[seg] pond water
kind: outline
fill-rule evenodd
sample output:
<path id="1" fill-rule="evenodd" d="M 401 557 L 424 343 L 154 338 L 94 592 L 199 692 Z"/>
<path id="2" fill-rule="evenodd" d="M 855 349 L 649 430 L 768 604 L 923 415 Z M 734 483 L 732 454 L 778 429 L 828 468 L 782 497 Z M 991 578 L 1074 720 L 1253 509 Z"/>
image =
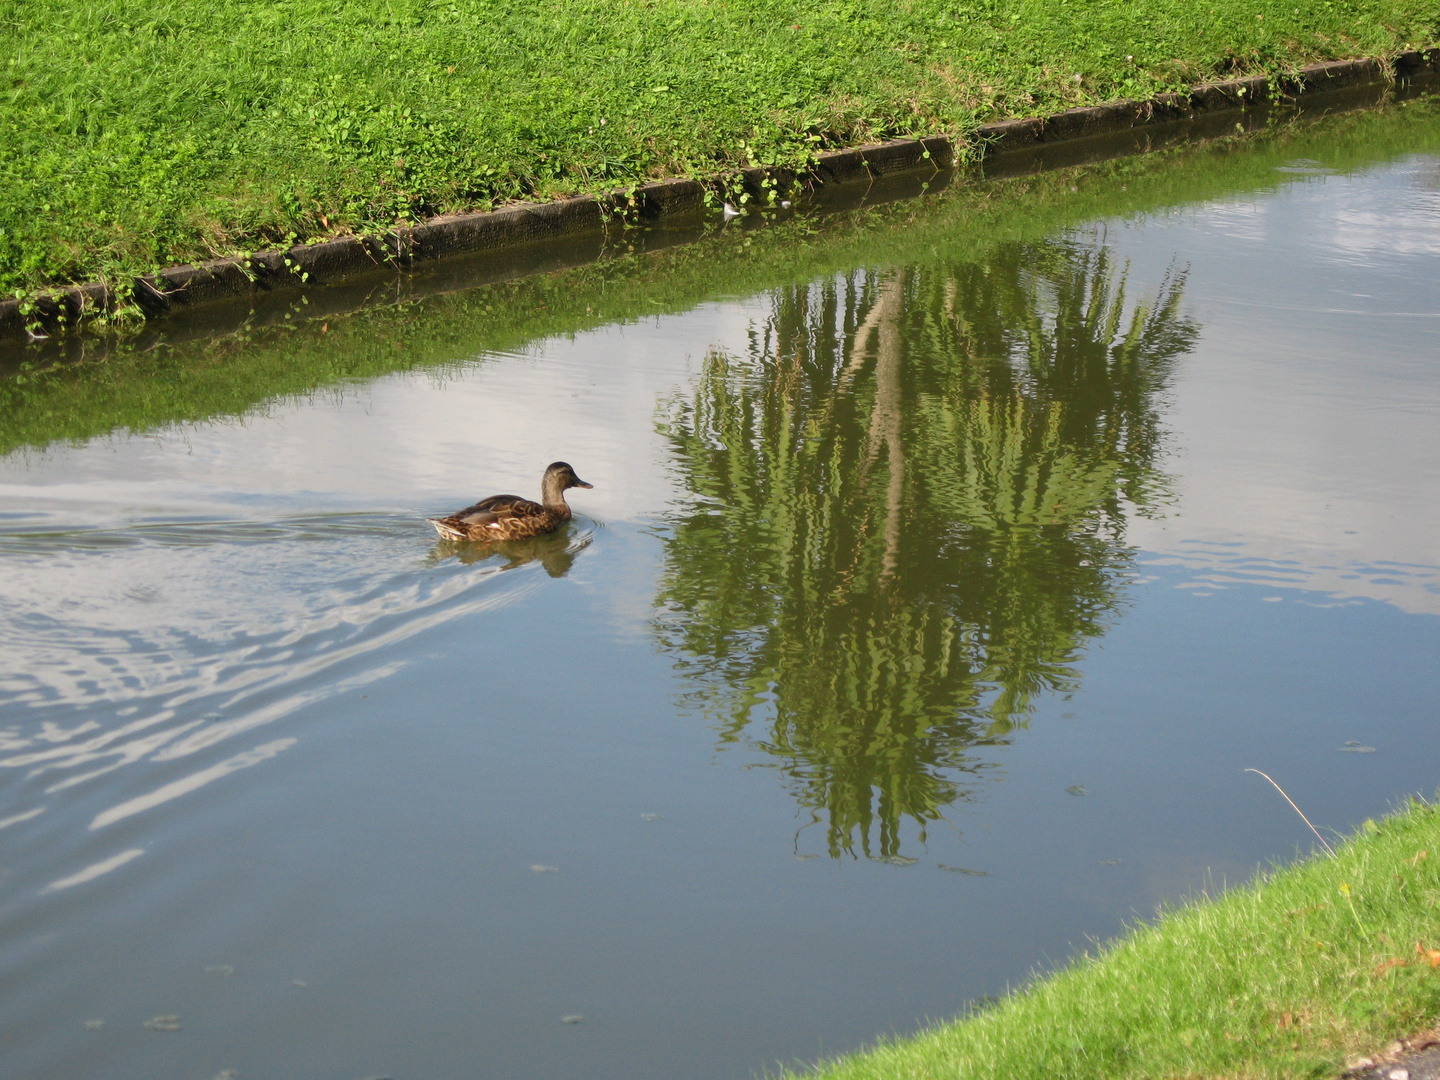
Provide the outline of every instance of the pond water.
<path id="1" fill-rule="evenodd" d="M 936 190 L 919 199 L 716 230 L 697 244 L 320 320 L 297 301 L 293 326 L 135 348 L 56 368 L 10 370 L 0 431 L 0 1072 L 4 1077 L 255 1077 L 738 1078 L 856 1048 L 995 996 L 1173 902 L 1310 850 L 1310 833 L 1252 767 L 1271 773 L 1321 829 L 1346 831 L 1440 781 L 1440 110 L 1425 99 L 1142 158 Z M 498 551 L 439 543 L 422 519 L 501 490 L 535 496 L 542 468 L 560 458 L 591 482 L 561 534 Z"/>

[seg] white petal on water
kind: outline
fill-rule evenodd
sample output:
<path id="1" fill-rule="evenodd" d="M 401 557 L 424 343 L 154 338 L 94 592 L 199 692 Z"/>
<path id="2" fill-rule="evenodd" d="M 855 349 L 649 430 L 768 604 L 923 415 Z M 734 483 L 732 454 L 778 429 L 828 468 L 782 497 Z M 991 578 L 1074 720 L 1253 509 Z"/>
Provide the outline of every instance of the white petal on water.
<path id="1" fill-rule="evenodd" d="M 106 1022 L 102 1019 L 90 1019 L 83 1022 L 86 1031 L 99 1031 L 103 1029 Z"/>
<path id="2" fill-rule="evenodd" d="M 1101 860 L 1099 865 L 1106 866 L 1113 866 L 1121 864 L 1122 860 L 1118 858 L 1113 859 Z"/>
<path id="3" fill-rule="evenodd" d="M 656 821 L 661 819 L 661 815 L 657 813 L 642 813 L 640 816 L 642 820 L 649 821 Z"/>
<path id="4" fill-rule="evenodd" d="M 160 1014 L 143 1023 L 143 1029 L 161 1032 L 177 1032 L 181 1030 L 180 1018 L 173 1014 Z"/>
<path id="5" fill-rule="evenodd" d="M 558 873 L 558 867 L 541 864 L 533 864 L 528 868 L 533 872 L 538 874 L 549 873 Z"/>
<path id="6" fill-rule="evenodd" d="M 231 976 L 235 973 L 232 965 L 224 963 L 218 963 L 205 966 L 204 973 L 215 974 L 225 976 Z"/>
<path id="7" fill-rule="evenodd" d="M 1369 754 L 1377 752 L 1375 747 L 1361 745 L 1357 743 L 1347 743 L 1347 745 L 1336 749 L 1340 752 L 1345 752 L 1361 754 Z"/>
<path id="8" fill-rule="evenodd" d="M 561 1023 L 566 1024 L 578 1024 L 582 1022 L 584 1018 L 582 1014 L 568 1014 L 561 1017 Z"/>
<path id="9" fill-rule="evenodd" d="M 1084 785 L 1076 784 L 1065 788 L 1066 792 L 1074 796 L 1087 796 L 1088 792 Z"/>
<path id="10" fill-rule="evenodd" d="M 292 985 L 302 989 L 308 989 L 309 985 L 308 982 L 297 979 L 292 979 Z"/>

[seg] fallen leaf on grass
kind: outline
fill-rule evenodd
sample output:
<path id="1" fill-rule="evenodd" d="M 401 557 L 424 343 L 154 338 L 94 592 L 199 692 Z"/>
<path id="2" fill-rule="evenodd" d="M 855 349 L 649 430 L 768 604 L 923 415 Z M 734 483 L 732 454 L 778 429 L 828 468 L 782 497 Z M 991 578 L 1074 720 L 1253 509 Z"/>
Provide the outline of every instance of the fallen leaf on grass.
<path id="1" fill-rule="evenodd" d="M 1409 861 L 1409 865 L 1413 868 L 1417 868 L 1420 864 L 1428 859 L 1428 851 L 1421 850 Z"/>
<path id="2" fill-rule="evenodd" d="M 1423 959 L 1427 960 L 1432 968 L 1436 967 L 1440 967 L 1440 950 L 1427 948 L 1417 941 L 1416 946 L 1417 952 Z"/>
<path id="3" fill-rule="evenodd" d="M 1394 968 L 1408 966 L 1408 962 L 1398 957 L 1391 957 L 1379 964 L 1374 969 L 1374 976 L 1378 978 L 1383 976 Z"/>

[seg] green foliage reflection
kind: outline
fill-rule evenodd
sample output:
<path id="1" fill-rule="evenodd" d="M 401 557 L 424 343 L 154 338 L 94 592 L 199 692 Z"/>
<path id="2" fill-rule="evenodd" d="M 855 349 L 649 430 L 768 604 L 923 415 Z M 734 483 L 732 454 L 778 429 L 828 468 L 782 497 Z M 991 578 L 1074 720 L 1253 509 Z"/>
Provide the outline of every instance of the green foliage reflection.
<path id="1" fill-rule="evenodd" d="M 694 397 L 671 401 L 660 424 L 693 502 L 674 516 L 655 629 L 688 681 L 687 701 L 717 723 L 726 742 L 746 737 L 778 758 L 803 803 L 827 828 L 829 853 L 898 859 L 905 817 L 925 827 L 972 790 L 959 779 L 985 767 L 973 748 L 1003 742 L 1028 719 L 1038 695 L 1069 692 L 1076 684 L 1075 657 L 1116 607 L 1131 555 L 1123 540 L 1126 512 L 1147 512 L 1167 499 L 1158 398 L 1199 329 L 1180 310 L 1185 275 L 1173 272 L 1145 302 L 1127 299 L 1124 274 L 1102 245 L 1055 239 L 997 244 L 978 260 L 845 276 L 778 291 L 745 356 L 707 355 Z"/>

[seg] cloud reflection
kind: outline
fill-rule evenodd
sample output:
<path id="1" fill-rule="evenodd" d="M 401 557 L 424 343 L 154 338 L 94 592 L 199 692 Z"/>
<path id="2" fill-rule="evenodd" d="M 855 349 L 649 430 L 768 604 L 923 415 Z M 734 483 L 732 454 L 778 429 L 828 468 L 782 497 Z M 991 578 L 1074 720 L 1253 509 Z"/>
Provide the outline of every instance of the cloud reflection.
<path id="1" fill-rule="evenodd" d="M 262 745 L 159 788 L 145 795 L 128 800 L 97 815 L 88 827 L 93 831 L 147 810 L 193 791 L 227 775 L 269 759 L 292 746 L 299 740 L 293 738 L 285 738 Z"/>
<path id="2" fill-rule="evenodd" d="M 73 875 L 55 881 L 46 887 L 45 892 L 59 891 L 89 882 L 118 868 L 145 854 L 145 848 L 132 848 L 109 858 L 93 864 Z"/>
<path id="3" fill-rule="evenodd" d="M 28 529 L 0 532 L 0 548 L 20 572 L 8 577 L 4 593 L 13 615 L 0 629 L 10 723 L 0 733 L 0 770 L 23 770 L 29 779 L 44 778 L 44 794 L 58 796 L 142 761 L 162 763 L 224 751 L 235 739 L 288 718 L 316 704 L 384 680 L 409 664 L 405 643 L 456 620 L 514 602 L 539 583 L 532 575 L 497 575 L 519 564 L 494 558 L 438 563 L 428 558 L 420 522 L 390 515 L 361 515 L 362 520 L 330 518 L 261 522 L 152 523 L 66 531 Z M 112 787 L 119 801 L 94 815 L 89 827 L 96 830 L 185 796 L 229 774 L 271 759 L 298 741 L 291 734 L 202 764 L 188 775 L 143 792 L 133 790 L 143 773 Z M 572 560 L 585 547 L 561 544 L 546 556 Z M 43 807 L 4 819 L 0 827 L 32 819 Z"/>

